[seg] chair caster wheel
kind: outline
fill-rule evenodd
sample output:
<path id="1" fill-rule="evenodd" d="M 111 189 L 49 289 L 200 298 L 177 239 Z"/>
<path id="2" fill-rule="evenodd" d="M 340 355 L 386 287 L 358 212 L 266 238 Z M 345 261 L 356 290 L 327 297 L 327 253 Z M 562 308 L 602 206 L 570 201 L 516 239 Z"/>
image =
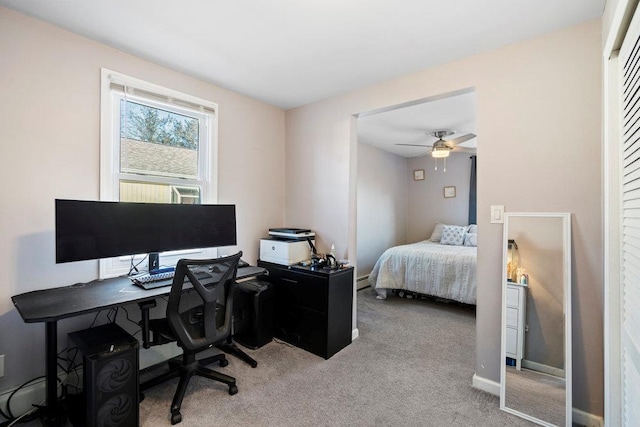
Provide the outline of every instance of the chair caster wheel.
<path id="1" fill-rule="evenodd" d="M 229 395 L 235 395 L 238 391 L 238 389 L 236 385 L 232 385 L 230 386 L 229 387 Z"/>
<path id="2" fill-rule="evenodd" d="M 171 424 L 174 425 L 179 423 L 182 421 L 182 417 L 180 412 L 176 412 L 178 413 L 173 413 L 171 416 Z"/>
<path id="3" fill-rule="evenodd" d="M 221 367 L 225 367 L 229 364 L 228 360 L 224 359 L 222 359 L 221 361 L 220 359 L 219 366 Z"/>

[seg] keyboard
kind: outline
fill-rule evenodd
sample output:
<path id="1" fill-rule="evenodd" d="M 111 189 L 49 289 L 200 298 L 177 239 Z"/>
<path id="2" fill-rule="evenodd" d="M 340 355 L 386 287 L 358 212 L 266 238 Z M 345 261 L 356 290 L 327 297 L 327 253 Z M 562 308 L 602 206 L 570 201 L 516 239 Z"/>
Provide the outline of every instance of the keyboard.
<path id="1" fill-rule="evenodd" d="M 153 289 L 158 287 L 169 286 L 175 274 L 175 269 L 170 269 L 170 270 L 151 273 L 144 273 L 131 277 L 133 283 L 145 289 Z"/>
<path id="2" fill-rule="evenodd" d="M 146 290 L 154 289 L 167 286 L 171 286 L 173 278 L 175 274 L 175 270 L 172 269 L 168 271 L 162 271 L 154 273 L 144 273 L 131 277 L 134 284 Z M 200 281 L 208 279 L 212 277 L 212 275 L 203 271 L 194 272 L 195 277 Z M 185 277 L 185 281 L 189 281 L 187 277 Z"/>

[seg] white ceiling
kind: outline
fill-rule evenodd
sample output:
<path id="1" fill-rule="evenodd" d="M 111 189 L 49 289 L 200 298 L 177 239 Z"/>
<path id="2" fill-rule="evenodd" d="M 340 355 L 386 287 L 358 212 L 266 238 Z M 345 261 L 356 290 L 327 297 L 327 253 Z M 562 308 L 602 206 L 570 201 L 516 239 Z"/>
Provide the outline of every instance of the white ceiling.
<path id="1" fill-rule="evenodd" d="M 414 72 L 601 16 L 605 0 L 220 0 L 0 0 L 1 5 L 48 22 L 134 55 L 285 109 L 292 108 Z M 463 124 L 454 123 L 451 127 L 462 128 Z"/>
<path id="2" fill-rule="evenodd" d="M 73 32 L 137 56 L 285 109 L 296 107 L 487 50 L 512 43 L 601 16 L 605 0 L 230 0 L 0 0 L 1 5 L 67 29 Z M 425 100 L 360 117 L 358 123 L 359 141 L 405 157 L 414 157 L 430 152 L 425 148 L 396 146 L 399 142 L 431 145 L 436 139 L 428 134 L 431 130 L 448 129 L 456 131 L 448 140 L 467 133 L 476 133 L 475 93 L 469 92 L 446 98 Z M 460 145 L 476 148 L 477 138 Z"/>

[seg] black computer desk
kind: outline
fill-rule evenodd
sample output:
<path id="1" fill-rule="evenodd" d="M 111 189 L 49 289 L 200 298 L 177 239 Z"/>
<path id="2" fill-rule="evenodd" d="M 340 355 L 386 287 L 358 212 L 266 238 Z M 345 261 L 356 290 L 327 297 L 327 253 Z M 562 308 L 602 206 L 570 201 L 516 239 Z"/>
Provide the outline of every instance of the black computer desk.
<path id="1" fill-rule="evenodd" d="M 69 286 L 33 291 L 13 296 L 12 300 L 17 310 L 25 323 L 46 323 L 45 344 L 46 419 L 53 425 L 58 425 L 60 421 L 57 406 L 57 322 L 63 319 L 116 307 L 123 305 L 153 300 L 159 297 L 168 295 L 170 291 L 170 286 L 147 290 L 142 289 L 132 284 L 131 279 L 126 276 L 75 284 Z M 237 270 L 237 280 L 244 279 L 264 274 L 265 268 L 248 266 Z"/>

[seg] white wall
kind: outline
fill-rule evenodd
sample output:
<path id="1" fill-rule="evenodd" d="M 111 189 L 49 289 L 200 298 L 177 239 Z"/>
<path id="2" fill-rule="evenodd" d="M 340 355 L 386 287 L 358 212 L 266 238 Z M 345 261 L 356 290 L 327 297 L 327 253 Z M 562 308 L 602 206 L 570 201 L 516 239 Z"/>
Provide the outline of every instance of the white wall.
<path id="1" fill-rule="evenodd" d="M 358 144 L 358 177 L 357 200 L 358 221 L 357 240 L 357 275 L 361 277 L 369 274 L 380 255 L 390 247 L 407 243 L 407 177 L 407 159 L 365 144 Z"/>
<path id="2" fill-rule="evenodd" d="M 356 250 L 355 186 L 350 180 L 350 167 L 357 163 L 357 146 L 354 142 L 352 115 L 467 88 L 475 88 L 477 96 L 477 132 L 479 139 L 478 162 L 478 218 L 479 234 L 476 357 L 476 375 L 499 383 L 500 362 L 501 282 L 502 225 L 489 222 L 490 205 L 504 205 L 508 211 L 563 211 L 572 213 L 573 247 L 573 331 L 574 407 L 599 416 L 603 410 L 602 231 L 601 146 L 602 122 L 601 23 L 599 19 L 527 41 L 504 47 L 292 110 L 286 112 L 286 218 L 288 225 L 303 224 L 318 232 L 320 243 L 335 242 L 340 256 Z"/>
<path id="3" fill-rule="evenodd" d="M 459 225 L 468 225 L 468 212 L 471 162 L 469 153 L 452 152 L 447 159 L 447 169 L 444 173 L 442 159 L 438 159 L 438 170 L 434 170 L 434 160 L 429 156 L 425 156 L 409 159 L 409 166 L 410 174 L 413 175 L 413 170 L 420 169 L 425 169 L 425 181 L 413 181 L 411 176 L 408 186 L 409 196 L 409 225 L 408 238 L 411 243 L 427 239 L 430 237 L 436 223 Z M 443 192 L 444 186 L 456 186 L 456 198 L 444 198 Z"/>
<path id="4" fill-rule="evenodd" d="M 244 250 L 246 261 L 255 262 L 258 256 L 259 239 L 269 227 L 284 225 L 284 112 L 279 109 L 148 62 L 0 7 L 0 56 L 2 65 L 0 75 L 0 179 L 4 184 L 0 216 L 0 284 L 0 354 L 5 354 L 5 375 L 0 380 L 0 392 L 44 373 L 44 324 L 24 324 L 11 302 L 10 296 L 33 290 L 67 285 L 97 278 L 97 260 L 56 265 L 54 255 L 54 198 L 99 199 L 99 167 L 100 71 L 103 67 L 218 103 L 219 107 L 219 203 L 236 203 L 238 248 Z M 93 315 L 78 319 L 61 321 L 59 325 L 60 349 L 66 345 L 66 331 L 88 327 Z"/>

